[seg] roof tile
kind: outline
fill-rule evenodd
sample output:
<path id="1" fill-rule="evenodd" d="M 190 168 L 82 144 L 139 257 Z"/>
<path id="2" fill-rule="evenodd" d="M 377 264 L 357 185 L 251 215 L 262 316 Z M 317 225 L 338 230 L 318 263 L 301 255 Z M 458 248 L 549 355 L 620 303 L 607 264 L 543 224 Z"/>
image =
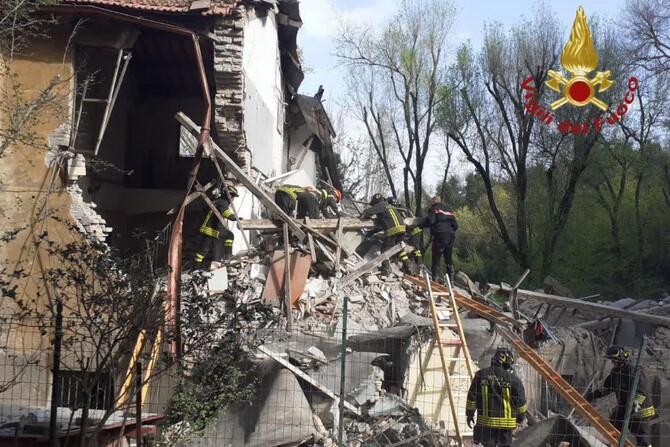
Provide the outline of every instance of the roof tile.
<path id="1" fill-rule="evenodd" d="M 135 9 L 147 10 L 161 12 L 184 13 L 189 13 L 193 0 L 61 0 L 63 3 L 114 6 Z M 211 5 L 209 9 L 193 11 L 192 12 L 207 15 L 225 15 L 230 13 L 242 1 L 238 0 L 211 0 Z"/>

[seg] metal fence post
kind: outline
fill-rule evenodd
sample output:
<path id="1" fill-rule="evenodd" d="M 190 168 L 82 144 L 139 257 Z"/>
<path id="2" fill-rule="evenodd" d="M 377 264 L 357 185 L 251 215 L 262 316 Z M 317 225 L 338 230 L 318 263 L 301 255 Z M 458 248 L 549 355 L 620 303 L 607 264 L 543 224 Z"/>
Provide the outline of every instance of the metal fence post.
<path id="1" fill-rule="evenodd" d="M 56 438 L 58 412 L 60 392 L 60 368 L 61 352 L 62 336 L 63 304 L 59 298 L 56 303 L 56 311 L 55 330 L 53 354 L 52 385 L 51 406 L 50 413 L 49 434 L 48 439 L 49 443 L 49 447 L 57 447 L 59 444 Z"/>
<path id="2" fill-rule="evenodd" d="M 629 392 L 627 404 L 619 441 L 619 447 L 624 447 L 626 436 L 630 431 L 629 426 L 633 405 L 638 388 L 641 371 L 641 361 L 647 346 L 647 337 L 645 334 L 642 338 L 635 366 L 635 376 L 634 376 L 632 388 Z"/>
<path id="3" fill-rule="evenodd" d="M 339 405 L 339 418 L 338 441 L 339 447 L 344 447 L 343 439 L 344 429 L 344 410 L 345 388 L 346 357 L 347 349 L 347 331 L 348 309 L 348 297 L 344 296 L 343 311 L 342 319 L 343 317 L 341 356 L 341 377 L 340 382 Z"/>

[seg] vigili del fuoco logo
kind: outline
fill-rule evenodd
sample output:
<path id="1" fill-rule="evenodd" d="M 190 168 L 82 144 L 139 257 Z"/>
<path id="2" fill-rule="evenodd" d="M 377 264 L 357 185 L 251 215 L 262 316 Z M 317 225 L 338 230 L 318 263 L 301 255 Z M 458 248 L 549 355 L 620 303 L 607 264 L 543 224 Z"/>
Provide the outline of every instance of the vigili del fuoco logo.
<path id="1" fill-rule="evenodd" d="M 574 124 L 569 121 L 557 122 L 557 128 L 561 133 L 586 134 L 592 129 L 600 133 L 606 125 L 615 125 L 628 111 L 629 105 L 633 102 L 638 85 L 638 79 L 632 76 L 628 81 L 628 90 L 616 110 L 608 110 L 608 105 L 596 96 L 611 87 L 615 81 L 610 79 L 611 71 L 596 72 L 593 77 L 588 77 L 598 65 L 599 59 L 596 52 L 583 8 L 579 6 L 571 32 L 570 37 L 561 54 L 561 66 L 573 76 L 567 77 L 560 71 L 548 70 L 549 79 L 545 81 L 545 85 L 562 96 L 546 107 L 539 103 L 536 98 L 537 91 L 534 85 L 534 80 L 532 76 L 524 80 L 522 84 L 523 90 L 528 91 L 525 95 L 525 109 L 536 117 L 544 124 L 550 126 L 556 116 L 551 112 L 567 104 L 577 107 L 582 107 L 592 105 L 597 107 L 606 113 L 594 119 L 590 126 L 588 122 Z"/>

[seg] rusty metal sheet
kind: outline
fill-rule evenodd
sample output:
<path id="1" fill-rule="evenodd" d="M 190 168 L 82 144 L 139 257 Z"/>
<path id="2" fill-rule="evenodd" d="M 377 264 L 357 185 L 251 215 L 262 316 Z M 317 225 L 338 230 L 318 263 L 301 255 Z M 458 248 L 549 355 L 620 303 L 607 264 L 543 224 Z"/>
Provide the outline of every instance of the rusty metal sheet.
<path id="1" fill-rule="evenodd" d="M 285 263 L 283 250 L 276 250 L 273 254 L 271 263 L 262 297 L 264 303 L 268 303 L 272 302 L 285 295 L 283 290 L 285 279 Z M 300 252 L 295 252 L 290 255 L 291 299 L 292 307 L 297 307 L 296 303 L 304 290 L 312 260 L 312 255 Z"/>

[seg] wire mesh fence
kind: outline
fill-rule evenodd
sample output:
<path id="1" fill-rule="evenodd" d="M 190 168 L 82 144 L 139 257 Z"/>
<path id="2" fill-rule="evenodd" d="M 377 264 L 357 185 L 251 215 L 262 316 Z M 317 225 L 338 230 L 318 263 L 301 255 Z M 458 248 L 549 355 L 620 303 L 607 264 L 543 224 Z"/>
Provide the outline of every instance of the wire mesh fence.
<path id="1" fill-rule="evenodd" d="M 413 317 L 388 328 L 365 331 L 338 323 L 326 328 L 305 328 L 288 334 L 279 323 L 244 333 L 242 318 L 234 331 L 229 326 L 208 328 L 221 336 L 185 351 L 178 362 L 169 353 L 170 334 L 158 322 L 146 321 L 142 330 L 126 332 L 113 328 L 97 339 L 81 328 L 88 322 L 64 314 L 61 335 L 57 335 L 55 314 L 47 325 L 18 318 L 3 318 L 0 327 L 0 445 L 27 445 L 48 440 L 50 433 L 62 445 L 97 445 L 258 446 L 308 445 L 377 446 L 417 445 L 421 446 L 474 445 L 475 440 L 487 445 L 558 446 L 605 446 L 608 441 L 542 375 L 517 354 L 512 374 L 523 384 L 525 402 L 513 399 L 502 375 L 497 386 L 490 382 L 486 399 L 480 386 L 474 386 L 456 330 L 447 327 L 442 330 L 442 353 L 436 343 L 435 329 L 430 319 Z M 604 387 L 614 365 L 604 357 L 604 343 L 588 331 L 566 328 L 555 331 L 560 343 L 541 342 L 536 350 L 580 395 Z M 661 350 L 653 343 L 642 358 L 642 380 L 637 394 L 645 395 L 644 405 L 633 408 L 630 425 L 639 445 L 667 446 L 670 439 L 666 414 L 670 370 Z M 475 371 L 489 367 L 497 347 L 507 345 L 487 321 L 464 317 L 463 326 Z M 615 390 L 594 402 L 594 410 L 621 428 L 621 405 Z M 260 318 L 258 310 L 246 309 L 248 321 Z M 56 345 L 60 345 L 58 368 L 53 367 Z M 468 409 L 474 410 L 474 428 L 468 422 Z M 634 364 L 638 351 L 634 348 L 630 362 Z M 655 410 L 651 417 L 646 410 L 652 404 Z"/>

